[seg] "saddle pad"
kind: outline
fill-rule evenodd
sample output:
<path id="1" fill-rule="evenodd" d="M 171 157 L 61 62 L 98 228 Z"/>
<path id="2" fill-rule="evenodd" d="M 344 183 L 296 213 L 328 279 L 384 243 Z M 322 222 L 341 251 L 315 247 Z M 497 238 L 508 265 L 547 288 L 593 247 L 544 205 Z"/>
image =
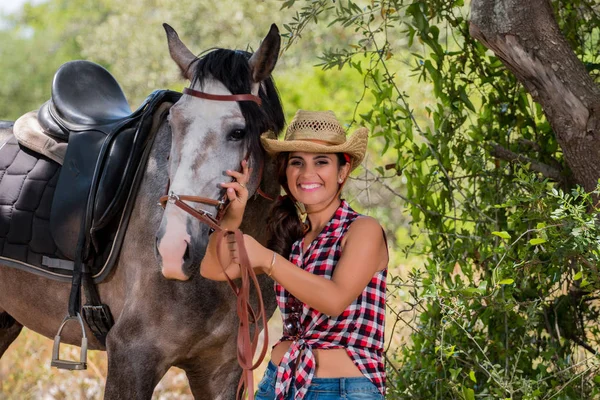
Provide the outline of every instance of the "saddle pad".
<path id="1" fill-rule="evenodd" d="M 13 132 L 19 143 L 28 148 L 36 152 L 44 155 L 62 165 L 67 149 L 67 143 L 58 141 L 52 137 L 46 134 L 37 119 L 37 110 L 25 114 L 16 120 L 13 128 Z"/>
<path id="2" fill-rule="evenodd" d="M 61 260 L 65 258 L 55 244 L 50 234 L 49 223 L 51 205 L 60 170 L 60 165 L 46 157 L 36 153 L 19 144 L 14 136 L 10 136 L 7 142 L 0 146 L 0 265 L 13 267 L 58 280 L 70 281 L 70 272 L 59 268 L 50 268 L 42 265 L 43 256 Z"/>

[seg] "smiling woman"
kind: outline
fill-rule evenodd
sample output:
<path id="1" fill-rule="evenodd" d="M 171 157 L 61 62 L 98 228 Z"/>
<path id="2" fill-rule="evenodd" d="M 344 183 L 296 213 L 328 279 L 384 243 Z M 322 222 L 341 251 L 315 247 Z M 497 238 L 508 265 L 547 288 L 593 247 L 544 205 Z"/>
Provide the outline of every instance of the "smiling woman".
<path id="1" fill-rule="evenodd" d="M 385 391 L 385 369 L 383 363 L 385 296 L 388 257 L 386 240 L 381 227 L 375 219 L 358 214 L 339 195 L 350 172 L 362 162 L 366 149 L 368 130 L 361 128 L 348 138 L 332 111 L 312 112 L 299 110 L 288 127 L 284 141 L 263 137 L 262 142 L 268 154 L 277 157 L 279 182 L 287 194 L 279 199 L 271 212 L 268 228 L 269 240 L 266 248 L 246 234 L 244 241 L 250 263 L 257 273 L 264 273 L 275 280 L 275 290 L 284 328 L 283 335 L 273 348 L 270 363 L 258 388 L 257 399 L 305 399 L 324 398 L 343 398 L 383 399 Z M 235 241 L 228 240 L 228 246 L 216 244 L 223 236 L 213 234 L 201 267 L 202 275 L 215 281 L 240 277 L 239 250 Z M 227 211 L 228 229 L 237 229 L 235 222 L 241 220 L 248 194 L 245 186 L 249 177 L 249 168 L 242 164 L 242 172 L 227 171 L 236 181 L 223 184 L 233 205 Z"/>

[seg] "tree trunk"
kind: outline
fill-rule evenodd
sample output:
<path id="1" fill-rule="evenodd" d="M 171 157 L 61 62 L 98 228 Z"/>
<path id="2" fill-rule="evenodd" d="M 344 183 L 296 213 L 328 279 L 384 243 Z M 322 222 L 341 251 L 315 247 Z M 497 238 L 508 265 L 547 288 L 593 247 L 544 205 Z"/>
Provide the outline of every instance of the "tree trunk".
<path id="1" fill-rule="evenodd" d="M 560 31 L 553 14 L 550 0 L 472 0 L 470 30 L 471 35 L 495 53 L 525 87 L 536 101 L 541 104 L 563 151 L 566 162 L 571 169 L 576 182 L 589 191 L 596 189 L 600 173 L 600 89 L 594 82 L 572 50 Z"/>

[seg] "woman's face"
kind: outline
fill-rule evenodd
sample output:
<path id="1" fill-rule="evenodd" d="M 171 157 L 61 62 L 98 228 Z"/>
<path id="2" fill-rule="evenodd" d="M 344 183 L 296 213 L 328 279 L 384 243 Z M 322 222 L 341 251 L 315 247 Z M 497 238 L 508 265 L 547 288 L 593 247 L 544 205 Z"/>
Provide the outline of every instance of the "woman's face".
<path id="1" fill-rule="evenodd" d="M 308 206 L 324 203 L 328 204 L 334 195 L 336 195 L 340 185 L 346 177 L 349 167 L 349 163 L 340 168 L 338 158 L 336 154 L 327 154 L 299 152 L 292 152 L 289 156 L 286 169 L 286 177 L 290 192 L 295 199 Z"/>

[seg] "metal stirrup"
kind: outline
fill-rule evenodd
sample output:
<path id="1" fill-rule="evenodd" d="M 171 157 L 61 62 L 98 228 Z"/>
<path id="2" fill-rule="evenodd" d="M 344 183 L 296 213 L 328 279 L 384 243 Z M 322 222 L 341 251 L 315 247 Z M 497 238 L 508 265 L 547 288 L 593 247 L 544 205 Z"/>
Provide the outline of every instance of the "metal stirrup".
<path id="1" fill-rule="evenodd" d="M 76 316 L 67 315 L 60 326 L 57 334 L 54 339 L 51 366 L 61 369 L 74 370 L 83 370 L 87 369 L 87 338 L 83 322 L 80 313 L 77 313 Z M 79 322 L 82 332 L 82 337 L 80 359 L 79 361 L 63 360 L 59 359 L 59 355 L 62 330 L 69 320 L 76 320 Z"/>

